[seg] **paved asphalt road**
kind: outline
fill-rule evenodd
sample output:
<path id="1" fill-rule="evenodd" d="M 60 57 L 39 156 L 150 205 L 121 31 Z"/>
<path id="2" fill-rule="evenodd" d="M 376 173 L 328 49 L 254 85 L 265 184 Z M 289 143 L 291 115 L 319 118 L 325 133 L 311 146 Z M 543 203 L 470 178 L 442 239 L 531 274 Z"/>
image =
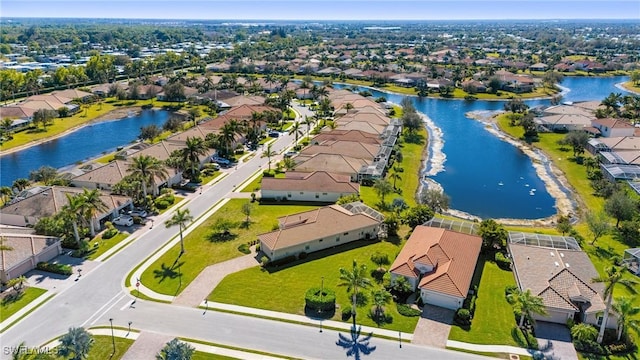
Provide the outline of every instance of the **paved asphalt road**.
<path id="1" fill-rule="evenodd" d="M 15 346 L 24 340 L 28 346 L 39 346 L 66 332 L 69 327 L 109 325 L 109 318 L 114 318 L 114 325 L 123 326 L 132 320 L 134 329 L 152 331 L 177 336 L 181 336 L 301 358 L 336 359 L 347 357 L 347 350 L 337 344 L 339 332 L 329 331 L 319 332 L 317 328 L 249 317 L 208 311 L 204 316 L 202 310 L 152 302 L 138 301 L 130 308 L 133 298 L 122 289 L 126 275 L 136 266 L 178 232 L 176 227 L 168 228 L 157 222 L 155 226 L 108 260 L 82 276 L 81 280 L 64 290 L 0 336 L 1 347 Z M 268 159 L 256 156 L 247 162 L 232 170 L 228 176 L 199 195 L 186 206 L 196 218 L 202 214 L 261 167 L 266 167 Z M 462 359 L 476 357 L 466 354 L 404 344 L 400 350 L 397 341 L 372 338 L 369 345 L 377 347 L 367 358 L 376 359 L 430 358 L 437 359 Z M 273 151 L 280 152 L 293 144 L 294 136 L 286 134 L 279 137 L 273 146 Z M 301 108 L 302 114 L 310 114 L 306 108 Z M 2 359 L 7 357 L 2 350 Z"/>

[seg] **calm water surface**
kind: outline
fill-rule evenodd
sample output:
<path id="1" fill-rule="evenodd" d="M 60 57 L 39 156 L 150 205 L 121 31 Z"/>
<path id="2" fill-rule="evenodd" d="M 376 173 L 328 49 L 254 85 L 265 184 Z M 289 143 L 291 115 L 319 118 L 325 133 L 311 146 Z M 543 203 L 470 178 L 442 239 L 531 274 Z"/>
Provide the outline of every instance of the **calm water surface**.
<path id="1" fill-rule="evenodd" d="M 137 139 L 141 127 L 153 124 L 160 126 L 168 119 L 170 113 L 160 110 L 144 110 L 139 115 L 122 119 L 91 124 L 65 136 L 10 154 L 0 157 L 0 185 L 9 187 L 16 178 L 28 178 L 29 172 L 44 165 L 60 168 L 97 156 L 103 153 L 113 151 L 119 146 L 125 145 Z"/>

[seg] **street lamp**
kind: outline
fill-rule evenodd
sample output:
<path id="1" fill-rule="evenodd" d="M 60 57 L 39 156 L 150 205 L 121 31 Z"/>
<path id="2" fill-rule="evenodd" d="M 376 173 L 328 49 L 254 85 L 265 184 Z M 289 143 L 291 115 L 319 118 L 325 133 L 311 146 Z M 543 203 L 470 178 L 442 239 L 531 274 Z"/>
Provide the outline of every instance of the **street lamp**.
<path id="1" fill-rule="evenodd" d="M 113 318 L 109 318 L 111 330 L 112 340 L 113 350 L 113 354 L 114 356 L 116 352 L 115 341 L 113 325 Z"/>
<path id="2" fill-rule="evenodd" d="M 153 229 L 154 221 L 155 220 L 151 219 L 151 224 L 150 229 Z"/>
<path id="3" fill-rule="evenodd" d="M 321 277 L 321 286 L 320 299 L 320 303 L 322 307 L 323 305 L 322 299 L 323 301 L 323 291 L 324 277 Z M 322 316 L 321 314 L 320 323 L 320 328 L 319 332 L 321 333 L 323 332 L 322 327 Z M 322 313 L 322 310 L 321 311 Z"/>

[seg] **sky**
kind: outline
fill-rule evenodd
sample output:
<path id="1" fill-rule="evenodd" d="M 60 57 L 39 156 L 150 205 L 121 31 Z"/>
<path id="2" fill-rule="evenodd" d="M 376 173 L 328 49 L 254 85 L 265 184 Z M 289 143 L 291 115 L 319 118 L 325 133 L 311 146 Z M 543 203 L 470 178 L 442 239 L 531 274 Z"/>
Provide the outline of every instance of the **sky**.
<path id="1" fill-rule="evenodd" d="M 63 0 L 0 0 L 0 18 L 13 17 L 101 18 L 175 19 L 246 20 L 441 20 L 518 19 L 634 19 L 640 21 L 640 0 L 492 0 L 401 0 L 397 1 L 365 0 L 324 1 L 320 0 L 195 0 Z"/>

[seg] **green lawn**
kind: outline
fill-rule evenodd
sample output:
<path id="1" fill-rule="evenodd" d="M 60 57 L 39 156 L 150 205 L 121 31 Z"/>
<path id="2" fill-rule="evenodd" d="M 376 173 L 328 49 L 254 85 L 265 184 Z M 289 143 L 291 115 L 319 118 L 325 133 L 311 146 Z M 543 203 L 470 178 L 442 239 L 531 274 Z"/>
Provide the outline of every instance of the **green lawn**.
<path id="1" fill-rule="evenodd" d="M 130 346 L 134 343 L 134 339 L 128 339 L 114 336 L 113 341 L 111 336 L 105 335 L 92 335 L 93 343 L 87 355 L 86 359 L 91 360 L 104 360 L 102 359 L 116 360 L 121 359 L 128 350 Z M 54 358 L 59 360 L 68 359 L 61 356 L 57 356 Z M 115 342 L 115 355 L 113 352 L 113 342 Z"/>
<path id="2" fill-rule="evenodd" d="M 252 181 L 248 183 L 242 187 L 241 192 L 256 192 L 260 191 L 261 187 L 261 183 L 263 176 L 262 174 Z M 286 173 L 276 173 L 275 176 L 277 178 L 286 178 Z"/>
<path id="3" fill-rule="evenodd" d="M 34 287 L 27 287 L 24 291 L 20 298 L 14 301 L 4 301 L 0 302 L 0 322 L 4 321 L 34 300 L 46 292 L 46 290 Z"/>
<path id="4" fill-rule="evenodd" d="M 195 351 L 192 357 L 191 356 L 191 360 L 234 360 L 237 358 L 229 357 L 217 354 L 213 354 L 199 351 Z"/>
<path id="5" fill-rule="evenodd" d="M 631 81 L 629 81 L 622 84 L 622 86 L 626 89 L 633 92 L 640 93 L 640 83 L 637 83 L 635 84 Z"/>
<path id="6" fill-rule="evenodd" d="M 464 329 L 456 325 L 452 326 L 448 339 L 477 344 L 498 344 L 518 346 L 517 342 L 511 337 L 511 330 L 516 324 L 512 308 L 506 300 L 504 290 L 507 285 L 516 285 L 512 272 L 500 269 L 495 263 L 483 260 L 482 255 L 479 259 L 479 264 L 484 261 L 476 303 L 476 308 L 470 329 Z M 473 278 L 481 276 L 476 273 Z"/>
<path id="7" fill-rule="evenodd" d="M 176 206 L 182 201 L 186 198 L 176 195 L 174 195 L 174 202 L 172 205 L 165 209 L 158 210 L 158 213 L 159 215 L 164 213 L 168 211 Z"/>
<path id="8" fill-rule="evenodd" d="M 117 234 L 117 235 L 110 239 L 103 240 L 101 235 L 90 241 L 89 245 L 92 250 L 87 257 L 88 260 L 94 260 L 101 255 L 128 237 L 130 234 L 125 232 L 121 232 Z"/>
<path id="9" fill-rule="evenodd" d="M 229 275 L 217 286 L 208 299 L 213 301 L 303 315 L 304 311 L 304 296 L 307 289 L 316 286 L 320 286 L 324 277 L 324 287 L 333 289 L 336 293 L 337 298 L 336 302 L 342 308 L 350 305 L 351 300 L 344 288 L 338 287 L 339 279 L 339 267 L 350 268 L 353 260 L 357 260 L 359 264 L 366 264 L 369 270 L 377 269 L 370 259 L 373 253 L 377 251 L 388 254 L 389 260 L 393 260 L 402 247 L 388 242 L 377 242 L 370 245 L 363 241 L 344 245 L 344 247 L 322 251 L 310 254 L 306 262 L 285 268 L 276 272 L 263 271 L 261 267 L 255 267 Z M 412 333 L 419 317 L 404 317 L 398 313 L 394 304 L 386 306 L 387 312 L 393 316 L 393 322 L 382 327 L 389 329 Z M 373 320 L 368 317 L 370 305 L 358 308 L 357 320 L 359 324 L 370 326 L 377 326 Z M 332 320 L 341 321 L 341 314 L 339 308 Z M 369 295 L 369 291 L 365 290 L 364 294 Z"/>
<path id="10" fill-rule="evenodd" d="M 181 291 L 207 266 L 244 255 L 236 249 L 241 244 L 257 239 L 257 234 L 270 231 L 277 226 L 277 217 L 313 209 L 318 206 L 288 205 L 261 205 L 254 203 L 251 215 L 251 223 L 248 229 L 241 226 L 245 216 L 241 211 L 242 205 L 250 201 L 243 199 L 233 199 L 195 229 L 184 240 L 186 253 L 178 260 L 180 249 L 179 244 L 165 253 L 143 273 L 141 280 L 149 288 L 162 294 L 175 295 Z M 236 237 L 225 242 L 211 240 L 211 236 L 214 232 L 212 227 L 218 219 L 224 219 L 232 221 L 235 225 L 231 232 Z"/>

